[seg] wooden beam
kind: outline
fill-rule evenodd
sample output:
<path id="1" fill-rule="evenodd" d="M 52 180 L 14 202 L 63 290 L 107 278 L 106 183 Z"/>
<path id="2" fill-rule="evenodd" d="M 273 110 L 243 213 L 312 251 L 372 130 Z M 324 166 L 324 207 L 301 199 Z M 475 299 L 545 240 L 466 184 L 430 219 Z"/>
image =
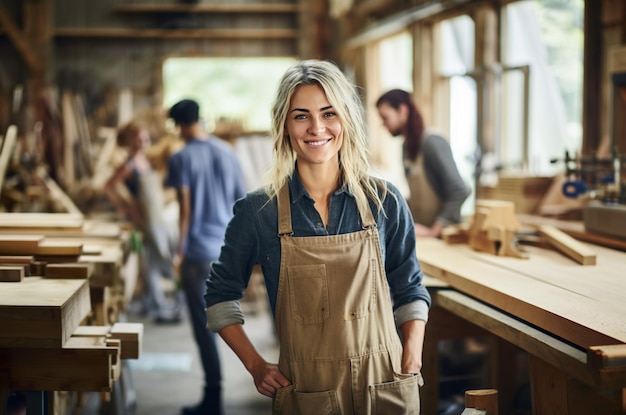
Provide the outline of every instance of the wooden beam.
<path id="1" fill-rule="evenodd" d="M 13 43 L 16 49 L 26 64 L 26 65 L 31 72 L 37 73 L 41 73 L 43 69 L 43 65 L 41 60 L 38 55 L 33 49 L 28 40 L 15 24 L 2 5 L 0 3 L 0 25 L 4 30 L 8 37 Z"/>
<path id="2" fill-rule="evenodd" d="M 15 125 L 11 125 L 7 130 L 6 134 L 3 140 L 0 141 L 0 191 L 2 190 L 4 178 L 6 173 L 13 150 L 17 140 L 17 128 Z"/>
<path id="3" fill-rule="evenodd" d="M 596 265 L 596 256 L 595 252 L 575 239 L 560 230 L 554 226 L 548 225 L 541 225 L 538 229 L 539 233 L 548 239 L 551 245 L 555 246 L 559 250 L 579 263 L 583 265 Z"/>
<path id="4" fill-rule="evenodd" d="M 185 29 L 135 29 L 113 28 L 59 28 L 55 30 L 56 37 L 95 38 L 141 39 L 296 39 L 298 35 L 298 30 L 294 29 Z"/>
<path id="5" fill-rule="evenodd" d="M 270 14 L 279 13 L 293 13 L 297 12 L 299 7 L 297 4 L 285 3 L 278 3 L 274 4 L 266 3 L 216 3 L 212 4 L 208 3 L 189 5 L 177 4 L 135 4 L 116 6 L 114 10 L 120 13 L 134 13 L 138 14 L 149 13 L 241 13 L 266 13 Z"/>
<path id="6" fill-rule="evenodd" d="M 11 388 L 29 390 L 59 391 L 63 390 L 80 391 L 110 391 L 119 372 L 120 362 L 120 346 L 119 341 L 105 338 L 71 337 L 63 347 L 43 349 L 0 348 L 0 372 L 7 372 Z"/>
<path id="7" fill-rule="evenodd" d="M 0 321 L 2 321 L 2 330 L 0 330 L 0 348 L 61 348 L 90 311 L 89 283 L 85 280 L 64 280 L 44 279 L 40 277 L 27 277 L 19 284 L 9 283 L 0 283 Z"/>

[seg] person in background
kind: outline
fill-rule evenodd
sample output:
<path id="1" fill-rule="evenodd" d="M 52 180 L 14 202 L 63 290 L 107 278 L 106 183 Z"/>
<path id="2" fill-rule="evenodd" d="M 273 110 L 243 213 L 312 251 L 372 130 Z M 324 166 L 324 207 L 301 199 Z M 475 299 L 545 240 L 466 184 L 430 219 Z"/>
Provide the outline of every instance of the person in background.
<path id="1" fill-rule="evenodd" d="M 444 226 L 461 222 L 461 207 L 471 191 L 462 178 L 453 157 L 449 142 L 442 136 L 425 128 L 422 116 L 411 95 L 403 90 L 393 89 L 380 96 L 375 104 L 384 125 L 393 136 L 403 135 L 404 139 L 403 148 L 403 158 L 406 178 L 409 186 L 410 196 L 408 201 L 415 224 L 416 236 L 432 236 L 439 237 Z"/>
<path id="2" fill-rule="evenodd" d="M 274 414 L 310 414 L 321 410 L 344 414 L 418 414 L 423 342 L 430 297 L 422 282 L 423 274 L 415 253 L 416 241 L 412 219 L 405 200 L 393 185 L 368 174 L 367 144 L 361 102 L 354 85 L 331 61 L 305 60 L 293 65 L 282 77 L 273 106 L 271 132 L 274 142 L 274 162 L 269 185 L 248 194 L 236 203 L 219 259 L 212 264 L 205 295 L 209 328 L 217 332 L 234 351 L 251 375 L 259 393 L 273 398 Z M 243 328 L 244 317 L 239 304 L 256 263 L 261 265 L 281 351 L 277 364 L 266 361 L 255 348 Z"/>
<path id="3" fill-rule="evenodd" d="M 142 311 L 157 323 L 179 323 L 182 319 L 182 302 L 179 296 L 175 295 L 169 300 L 164 291 L 163 276 L 174 280 L 173 253 L 176 238 L 166 221 L 162 177 L 152 166 L 147 156 L 147 152 L 151 144 L 151 137 L 146 127 L 138 122 L 132 121 L 118 129 L 117 144 L 129 150 L 126 162 L 120 165 L 109 178 L 105 185 L 105 194 L 117 208 L 121 212 L 131 221 L 136 229 L 140 231 L 142 238 L 142 252 L 143 288 Z M 120 192 L 118 184 L 123 184 L 127 192 Z"/>
<path id="4" fill-rule="evenodd" d="M 185 99 L 172 106 L 169 111 L 169 117 L 173 119 L 186 146 L 171 156 L 168 163 L 167 185 L 176 189 L 179 206 L 179 252 L 181 284 L 186 297 L 194 335 L 199 350 L 204 372 L 205 382 L 202 400 L 196 406 L 184 407 L 181 414 L 188 415 L 223 414 L 221 382 L 221 367 L 214 334 L 207 329 L 204 295 L 206 278 L 209 274 L 211 261 L 218 258 L 226 227 L 232 216 L 234 202 L 245 195 L 245 185 L 237 157 L 228 143 L 206 132 L 199 118 L 199 105 L 193 100 Z"/>

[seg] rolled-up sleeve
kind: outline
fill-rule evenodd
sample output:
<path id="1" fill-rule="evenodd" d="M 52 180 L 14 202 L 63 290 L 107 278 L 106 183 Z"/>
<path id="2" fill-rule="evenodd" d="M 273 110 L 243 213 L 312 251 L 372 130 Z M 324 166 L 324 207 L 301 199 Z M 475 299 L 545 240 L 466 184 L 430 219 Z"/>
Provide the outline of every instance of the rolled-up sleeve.
<path id="1" fill-rule="evenodd" d="M 385 269 L 393 300 L 395 317 L 398 325 L 410 320 L 418 319 L 426 321 L 431 300 L 430 296 L 426 288 L 422 283 L 423 273 L 416 254 L 416 239 L 414 231 L 412 218 L 406 202 L 402 197 L 398 190 L 392 187 L 395 197 L 388 196 L 385 201 L 385 212 L 387 216 L 386 224 L 384 228 L 384 234 Z"/>
<path id="2" fill-rule="evenodd" d="M 206 308 L 207 324 L 207 328 L 212 331 L 217 332 L 228 325 L 237 324 L 244 324 L 244 317 L 239 301 L 225 301 Z"/>
<path id="3" fill-rule="evenodd" d="M 236 202 L 234 206 L 234 215 L 227 228 L 224 241 L 220 254 L 219 259 L 211 264 L 211 270 L 206 283 L 205 301 L 206 303 L 207 327 L 214 331 L 218 331 L 227 325 L 237 323 L 243 324 L 244 320 L 239 301 L 243 296 L 248 285 L 252 269 L 256 262 L 256 253 L 258 249 L 258 238 L 254 221 L 255 215 L 247 200 L 243 198 Z"/>

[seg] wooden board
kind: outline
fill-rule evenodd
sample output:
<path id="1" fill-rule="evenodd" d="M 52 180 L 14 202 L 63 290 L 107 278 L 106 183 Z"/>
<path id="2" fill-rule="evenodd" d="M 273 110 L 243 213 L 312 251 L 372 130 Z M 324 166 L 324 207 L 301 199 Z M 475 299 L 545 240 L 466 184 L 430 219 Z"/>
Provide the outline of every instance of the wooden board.
<path id="1" fill-rule="evenodd" d="M 18 283 L 0 283 L 0 319 L 2 326 L 0 333 L 0 348 L 61 348 L 81 322 L 87 316 L 91 309 L 90 304 L 88 280 L 68 280 L 44 279 L 40 277 L 29 277 Z"/>
<path id="2" fill-rule="evenodd" d="M 41 349 L 6 349 L 0 348 L 0 373 L 6 373 L 8 377 L 4 381 L 0 380 L 0 389 L 5 388 L 24 390 L 65 391 L 111 391 L 113 383 L 119 376 L 120 358 L 120 348 L 119 341 L 111 341 L 104 338 L 70 337 L 63 348 Z"/>
<path id="3" fill-rule="evenodd" d="M 24 278 L 25 274 L 25 270 L 23 266 L 7 265 L 0 265 L 0 282 L 21 282 Z"/>
<path id="4" fill-rule="evenodd" d="M 54 229 L 67 229 L 80 230 L 84 224 L 85 220 L 82 214 L 70 213 L 12 213 L 0 212 L 0 227 L 8 229 L 13 228 L 31 228 Z"/>
<path id="5" fill-rule="evenodd" d="M 623 276 L 626 254 L 602 247 L 595 247 L 598 257 L 598 265 L 582 267 L 556 251 L 528 246 L 529 259 L 502 257 L 474 251 L 465 245 L 447 245 L 443 241 L 430 238 L 419 238 L 417 246 L 417 254 L 425 273 L 448 283 L 454 288 L 500 309 L 584 348 L 591 346 L 626 343 L 626 303 L 623 296 L 626 291 L 626 280 Z"/>
<path id="6" fill-rule="evenodd" d="M 0 234 L 0 255 L 32 255 L 37 251 L 39 244 L 45 238 L 41 235 L 14 235 Z"/>
<path id="7" fill-rule="evenodd" d="M 87 279 L 92 276 L 95 268 L 93 264 L 85 263 L 59 263 L 57 264 L 48 264 L 45 269 L 45 277 L 48 278 L 75 279 Z"/>

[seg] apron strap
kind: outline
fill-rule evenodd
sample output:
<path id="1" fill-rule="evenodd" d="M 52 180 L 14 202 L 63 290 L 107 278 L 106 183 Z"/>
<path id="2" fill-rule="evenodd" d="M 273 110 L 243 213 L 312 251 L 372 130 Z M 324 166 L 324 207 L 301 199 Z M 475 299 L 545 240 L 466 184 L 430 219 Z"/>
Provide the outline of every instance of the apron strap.
<path id="1" fill-rule="evenodd" d="M 373 216 L 369 203 L 366 202 L 366 206 L 363 208 L 359 206 L 359 211 L 361 219 L 363 229 L 374 228 L 376 227 L 376 223 Z"/>
<path id="2" fill-rule="evenodd" d="M 291 219 L 290 196 L 290 192 L 288 182 L 282 186 L 282 187 L 277 195 L 278 215 L 278 236 L 291 235 L 293 234 L 292 223 Z"/>

